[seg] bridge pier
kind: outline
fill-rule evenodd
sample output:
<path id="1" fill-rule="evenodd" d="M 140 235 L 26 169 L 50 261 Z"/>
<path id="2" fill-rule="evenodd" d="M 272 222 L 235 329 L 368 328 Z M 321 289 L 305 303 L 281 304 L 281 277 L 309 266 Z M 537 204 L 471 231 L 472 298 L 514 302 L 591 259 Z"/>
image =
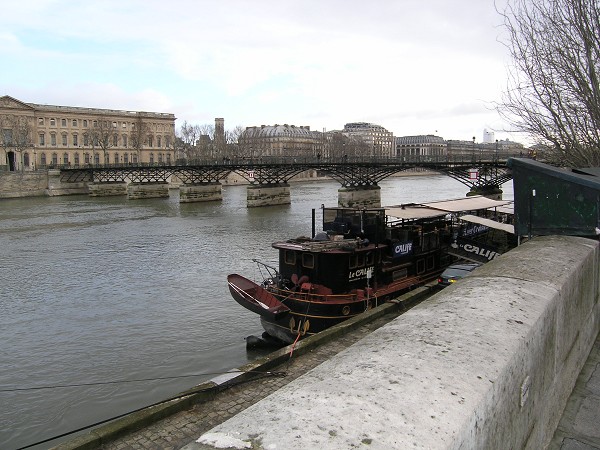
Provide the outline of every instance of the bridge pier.
<path id="1" fill-rule="evenodd" d="M 502 200 L 502 196 L 503 192 L 499 187 L 495 186 L 487 186 L 481 187 L 473 186 L 469 192 L 467 193 L 467 197 L 473 196 L 480 195 L 484 196 L 493 200 Z"/>
<path id="2" fill-rule="evenodd" d="M 180 186 L 180 203 L 204 202 L 211 201 L 222 201 L 222 186 L 220 182 L 212 182 L 210 183 L 193 183 Z"/>
<path id="3" fill-rule="evenodd" d="M 341 207 L 365 208 L 376 207 L 381 207 L 381 188 L 377 185 L 369 185 L 371 186 L 347 187 L 338 188 L 338 206 Z"/>
<path id="4" fill-rule="evenodd" d="M 160 182 L 154 182 L 152 183 L 130 183 L 127 187 L 127 195 L 128 199 L 133 200 L 137 199 L 158 198 L 169 198 L 169 192 L 168 183 Z"/>
<path id="5" fill-rule="evenodd" d="M 247 189 L 247 207 L 257 207 L 291 204 L 290 187 L 288 183 L 270 183 L 268 184 L 249 185 Z"/>
<path id="6" fill-rule="evenodd" d="M 123 182 L 102 182 L 98 183 L 88 183 L 89 196 L 94 197 L 123 196 L 127 194 L 127 183 Z"/>

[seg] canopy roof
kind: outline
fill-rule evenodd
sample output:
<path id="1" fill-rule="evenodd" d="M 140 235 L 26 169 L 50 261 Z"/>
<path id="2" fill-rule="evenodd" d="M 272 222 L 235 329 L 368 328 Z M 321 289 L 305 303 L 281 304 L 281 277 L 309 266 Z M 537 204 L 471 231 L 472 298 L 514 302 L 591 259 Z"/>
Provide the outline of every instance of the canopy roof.
<path id="1" fill-rule="evenodd" d="M 414 219 L 431 218 L 445 215 L 451 213 L 481 210 L 508 205 L 511 201 L 505 201 L 493 200 L 483 196 L 473 196 L 458 199 L 432 202 L 420 204 L 410 204 L 385 207 L 386 215 L 402 220 Z"/>

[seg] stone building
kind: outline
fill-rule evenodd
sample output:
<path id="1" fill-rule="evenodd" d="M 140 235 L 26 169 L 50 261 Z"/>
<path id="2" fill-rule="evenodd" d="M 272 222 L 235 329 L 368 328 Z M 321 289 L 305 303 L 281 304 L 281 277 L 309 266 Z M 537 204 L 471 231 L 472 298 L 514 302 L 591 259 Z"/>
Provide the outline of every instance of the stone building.
<path id="1" fill-rule="evenodd" d="M 370 123 L 360 122 L 347 123 L 341 133 L 352 139 L 357 139 L 363 141 L 366 145 L 366 155 L 360 156 L 367 156 L 388 158 L 395 156 L 394 143 L 394 138 L 393 133 L 387 130 L 382 126 Z"/>
<path id="2" fill-rule="evenodd" d="M 238 157 L 250 158 L 275 157 L 294 157 L 299 158 L 308 157 L 312 158 L 322 153 L 323 139 L 322 133 L 311 131 L 309 126 L 281 125 L 277 124 L 272 126 L 266 125 L 247 127 L 238 139 L 238 149 L 239 153 Z"/>
<path id="3" fill-rule="evenodd" d="M 395 138 L 396 156 L 409 160 L 412 158 L 437 159 L 445 157 L 447 153 L 447 145 L 445 140 L 441 137 L 433 135 L 418 135 L 416 136 L 404 136 Z"/>
<path id="4" fill-rule="evenodd" d="M 94 164 L 171 164 L 175 159 L 175 118 L 174 114 L 89 108 L 81 107 L 43 105 L 23 102 L 9 96 L 2 96 L 0 100 L 0 128 L 3 132 L 0 136 L 0 170 L 34 170 L 40 168 Z"/>

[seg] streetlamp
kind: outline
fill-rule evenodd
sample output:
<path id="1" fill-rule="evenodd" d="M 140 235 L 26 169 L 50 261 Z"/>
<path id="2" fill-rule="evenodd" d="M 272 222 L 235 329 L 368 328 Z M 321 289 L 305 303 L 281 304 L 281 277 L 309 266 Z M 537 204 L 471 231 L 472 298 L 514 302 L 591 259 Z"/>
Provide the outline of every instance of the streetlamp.
<path id="1" fill-rule="evenodd" d="M 475 142 L 476 138 L 474 135 L 472 138 L 473 145 L 472 150 L 472 160 L 475 161 Z"/>

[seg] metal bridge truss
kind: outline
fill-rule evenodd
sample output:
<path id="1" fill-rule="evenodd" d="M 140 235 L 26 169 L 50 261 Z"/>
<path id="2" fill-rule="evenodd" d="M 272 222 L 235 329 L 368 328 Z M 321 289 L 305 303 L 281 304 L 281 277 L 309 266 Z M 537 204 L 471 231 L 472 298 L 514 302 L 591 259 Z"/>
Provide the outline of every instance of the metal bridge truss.
<path id="1" fill-rule="evenodd" d="M 61 181 L 68 182 L 94 181 L 99 183 L 106 182 L 124 182 L 128 180 L 134 183 L 166 183 L 169 177 L 176 176 L 185 184 L 217 183 L 233 171 L 253 184 L 275 184 L 286 183 L 294 176 L 308 170 L 316 170 L 322 174 L 328 175 L 345 187 L 360 187 L 377 186 L 380 181 L 396 173 L 413 169 L 429 170 L 445 174 L 469 187 L 472 191 L 495 188 L 512 179 L 512 174 L 505 161 L 454 162 L 447 161 L 404 162 L 396 159 L 381 161 L 324 162 L 320 160 L 291 163 L 289 159 L 257 163 L 246 161 L 239 163 L 209 163 L 193 165 L 158 166 L 94 166 L 74 168 L 61 168 Z M 477 176 L 473 176 L 474 170 L 478 171 Z"/>

